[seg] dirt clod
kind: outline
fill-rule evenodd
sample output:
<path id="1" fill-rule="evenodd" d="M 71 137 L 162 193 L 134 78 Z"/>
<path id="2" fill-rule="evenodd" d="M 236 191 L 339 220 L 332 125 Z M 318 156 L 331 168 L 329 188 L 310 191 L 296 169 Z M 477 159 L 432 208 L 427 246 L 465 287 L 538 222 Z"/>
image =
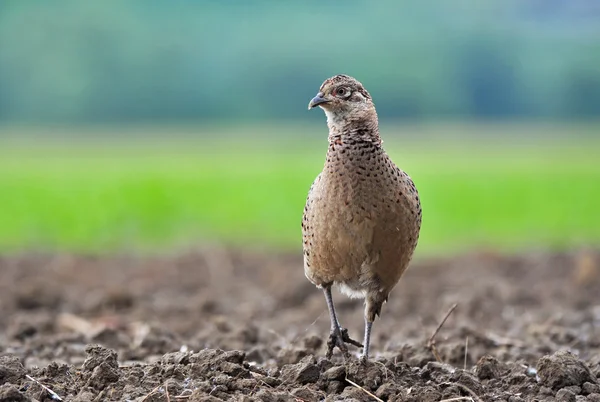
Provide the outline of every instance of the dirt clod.
<path id="1" fill-rule="evenodd" d="M 311 401 L 315 401 L 323 399 L 325 395 L 321 392 L 315 390 L 309 387 L 304 386 L 304 387 L 295 388 L 291 392 L 292 395 L 301 400 Z"/>
<path id="2" fill-rule="evenodd" d="M 292 384 L 294 383 L 303 384 L 314 383 L 319 379 L 320 373 L 320 369 L 315 363 L 315 358 L 311 355 L 304 358 L 297 364 L 291 364 L 283 366 L 281 378 L 283 382 Z"/>
<path id="3" fill-rule="evenodd" d="M 335 366 L 328 369 L 323 373 L 322 378 L 323 380 L 328 381 L 339 380 L 343 380 L 346 376 L 346 367 L 339 365 L 341 366 Z"/>
<path id="4" fill-rule="evenodd" d="M 85 350 L 87 357 L 82 366 L 83 371 L 90 371 L 103 364 L 114 369 L 118 368 L 117 353 L 113 350 L 104 347 L 99 345 L 88 345 Z"/>
<path id="5" fill-rule="evenodd" d="M 556 390 L 573 385 L 580 386 L 587 382 L 596 384 L 597 381 L 594 375 L 586 365 L 574 355 L 567 351 L 558 351 L 552 355 L 546 356 L 539 359 L 537 366 L 537 370 L 541 383 Z"/>
<path id="6" fill-rule="evenodd" d="M 503 369 L 499 361 L 492 356 L 486 355 L 481 357 L 477 364 L 475 368 L 475 372 L 480 380 L 484 380 L 497 378 L 503 373 Z"/>
<path id="7" fill-rule="evenodd" d="M 93 388 L 100 390 L 106 388 L 111 383 L 118 381 L 119 377 L 120 377 L 118 372 L 116 369 L 106 362 L 103 362 L 94 368 L 92 373 L 87 384 L 86 385 Z"/>
<path id="8" fill-rule="evenodd" d="M 14 383 L 20 379 L 24 375 L 26 371 L 21 361 L 17 356 L 0 356 L 0 385 L 7 383 Z"/>
<path id="9" fill-rule="evenodd" d="M 582 391 L 584 395 L 586 395 L 596 393 L 600 394 L 600 385 L 593 383 L 589 382 L 585 382 L 582 387 Z"/>
<path id="10" fill-rule="evenodd" d="M 23 394 L 14 386 L 8 384 L 0 385 L 0 402 L 28 402 L 32 401 L 30 398 Z"/>
<path id="11" fill-rule="evenodd" d="M 557 392 L 556 397 L 556 401 L 559 402 L 576 402 L 576 394 L 567 389 L 561 389 Z"/>

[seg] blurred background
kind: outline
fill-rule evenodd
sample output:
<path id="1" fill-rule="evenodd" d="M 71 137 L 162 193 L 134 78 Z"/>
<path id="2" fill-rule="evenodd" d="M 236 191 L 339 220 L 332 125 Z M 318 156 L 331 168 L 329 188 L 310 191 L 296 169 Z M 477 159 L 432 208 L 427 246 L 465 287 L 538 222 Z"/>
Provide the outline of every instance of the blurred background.
<path id="1" fill-rule="evenodd" d="M 301 247 L 300 223 L 306 192 L 324 163 L 327 129 L 322 111 L 306 111 L 307 103 L 327 77 L 343 72 L 361 80 L 375 100 L 387 153 L 414 178 L 423 202 L 423 228 L 417 255 L 447 254 L 478 248 L 511 251 L 534 247 L 560 249 L 600 244 L 600 4 L 596 0 L 395 1 L 296 2 L 244 1 L 40 1 L 7 0 L 0 3 L 0 251 L 55 250 L 86 252 L 161 252 L 207 244 L 228 244 L 265 249 L 297 250 Z"/>

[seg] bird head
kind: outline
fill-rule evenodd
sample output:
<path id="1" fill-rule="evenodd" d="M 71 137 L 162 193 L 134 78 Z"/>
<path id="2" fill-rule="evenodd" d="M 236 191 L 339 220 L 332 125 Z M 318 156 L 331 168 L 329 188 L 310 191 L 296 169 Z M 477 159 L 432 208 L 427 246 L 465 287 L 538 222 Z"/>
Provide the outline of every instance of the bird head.
<path id="1" fill-rule="evenodd" d="M 344 118 L 349 115 L 371 114 L 374 110 L 374 105 L 370 95 L 360 82 L 354 78 L 346 75 L 337 75 L 324 81 L 315 97 L 309 102 L 308 107 L 309 110 L 317 106 L 323 109 L 329 118 L 333 118 L 335 120 Z"/>

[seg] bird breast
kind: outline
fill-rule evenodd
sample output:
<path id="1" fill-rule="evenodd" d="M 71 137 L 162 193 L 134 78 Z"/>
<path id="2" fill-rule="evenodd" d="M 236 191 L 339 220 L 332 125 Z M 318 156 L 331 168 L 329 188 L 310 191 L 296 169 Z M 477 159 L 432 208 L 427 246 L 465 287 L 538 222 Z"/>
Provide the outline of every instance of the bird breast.
<path id="1" fill-rule="evenodd" d="M 331 143 L 324 169 L 309 192 L 303 225 L 304 239 L 305 269 L 308 278 L 318 285 L 330 282 L 347 283 L 349 288 L 359 292 L 371 282 L 381 279 L 381 275 L 388 275 L 387 271 L 404 270 L 400 250 L 405 248 L 410 256 L 415 246 L 410 245 L 409 237 L 414 237 L 415 225 L 417 207 L 407 188 L 410 179 L 394 165 L 382 148 L 377 144 L 369 142 L 343 143 Z M 385 272 L 378 273 L 383 264 L 388 266 Z M 398 281 L 394 273 L 387 281 Z"/>

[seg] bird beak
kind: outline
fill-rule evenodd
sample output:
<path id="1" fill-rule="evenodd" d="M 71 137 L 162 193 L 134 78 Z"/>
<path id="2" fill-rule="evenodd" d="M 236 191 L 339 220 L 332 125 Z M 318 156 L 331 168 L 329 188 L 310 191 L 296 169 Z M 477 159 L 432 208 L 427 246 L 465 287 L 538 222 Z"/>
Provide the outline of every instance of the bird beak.
<path id="1" fill-rule="evenodd" d="M 331 101 L 324 98 L 324 94 L 321 92 L 320 92 L 309 102 L 308 107 L 309 110 L 321 104 L 326 103 Z"/>

